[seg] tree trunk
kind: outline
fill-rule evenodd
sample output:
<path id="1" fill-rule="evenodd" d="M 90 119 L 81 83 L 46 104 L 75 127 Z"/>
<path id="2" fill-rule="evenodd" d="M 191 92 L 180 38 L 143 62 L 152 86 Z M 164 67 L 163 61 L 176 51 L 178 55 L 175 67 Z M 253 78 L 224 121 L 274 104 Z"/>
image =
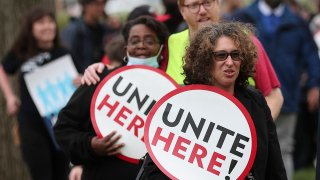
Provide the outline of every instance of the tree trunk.
<path id="1" fill-rule="evenodd" d="M 0 150 L 0 178 L 3 180 L 29 180 L 30 178 L 29 174 L 25 165 L 22 158 L 19 146 L 15 142 L 15 136 L 13 132 L 16 122 L 16 118 L 8 117 L 6 113 L 6 105 L 2 93 L 0 93 Z M 23 18 L 29 10 L 36 6 L 39 6 L 49 8 L 53 10 L 55 9 L 55 0 L 0 0 L 0 5 L 1 9 L 0 14 L 0 23 L 1 21 L 0 34 L 1 39 L 0 48 L 0 57 L 1 61 L 4 55 L 10 47 L 19 30 L 21 24 L 24 19 Z M 17 77 L 11 78 L 13 85 L 14 90 L 17 90 Z"/>

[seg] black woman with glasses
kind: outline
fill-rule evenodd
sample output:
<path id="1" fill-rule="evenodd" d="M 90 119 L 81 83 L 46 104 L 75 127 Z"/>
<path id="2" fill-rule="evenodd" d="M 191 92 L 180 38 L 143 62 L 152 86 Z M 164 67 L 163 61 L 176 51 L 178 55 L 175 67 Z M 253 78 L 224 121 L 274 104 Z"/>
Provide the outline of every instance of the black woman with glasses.
<path id="1" fill-rule="evenodd" d="M 257 153 L 252 167 L 245 179 L 266 180 L 285 180 L 287 179 L 285 170 L 281 155 L 279 143 L 277 137 L 276 128 L 272 118 L 270 110 L 262 94 L 253 88 L 248 86 L 248 77 L 252 75 L 256 60 L 257 54 L 255 46 L 251 40 L 249 33 L 252 28 L 240 23 L 220 23 L 208 26 L 200 30 L 191 40 L 190 45 L 186 50 L 186 55 L 184 59 L 184 64 L 183 68 L 185 77 L 184 82 L 186 85 L 197 84 L 203 84 L 217 87 L 237 98 L 246 108 L 251 116 L 255 126 L 257 135 Z M 169 179 L 155 165 L 149 156 L 147 156 L 142 170 L 138 179 Z"/>
<path id="2" fill-rule="evenodd" d="M 119 134 L 112 132 L 103 138 L 98 138 L 94 131 L 90 118 L 90 103 L 97 85 L 91 86 L 84 85 L 79 87 L 73 95 L 67 105 L 60 111 L 57 122 L 54 128 L 55 135 L 58 142 L 61 147 L 69 156 L 73 164 L 78 165 L 82 165 L 83 169 L 82 180 L 104 180 L 108 179 L 121 180 L 131 180 L 135 178 L 139 170 L 138 164 L 129 163 L 120 159 L 115 156 L 119 153 L 124 144 L 117 142 L 121 138 Z M 168 37 L 168 32 L 164 24 L 157 21 L 152 17 L 146 16 L 142 16 L 127 23 L 123 28 L 122 33 L 125 43 L 126 56 L 122 65 L 146 65 L 158 68 L 161 59 L 162 46 Z M 102 79 L 112 71 L 105 68 L 98 77 Z"/>

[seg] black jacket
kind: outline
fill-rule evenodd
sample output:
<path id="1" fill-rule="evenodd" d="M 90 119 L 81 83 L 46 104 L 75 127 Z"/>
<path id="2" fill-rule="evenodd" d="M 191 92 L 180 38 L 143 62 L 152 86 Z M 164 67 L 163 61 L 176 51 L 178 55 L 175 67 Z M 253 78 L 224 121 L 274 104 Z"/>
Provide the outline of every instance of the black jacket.
<path id="1" fill-rule="evenodd" d="M 56 138 L 63 151 L 68 155 L 74 165 L 83 165 L 83 171 L 82 180 L 95 180 L 118 179 L 124 180 L 126 179 L 130 180 L 135 178 L 139 169 L 139 165 L 126 162 L 114 156 L 104 157 L 95 155 L 91 148 L 91 139 L 96 135 L 92 126 L 90 116 L 90 106 L 93 95 L 97 85 L 87 86 L 85 85 L 78 88 L 73 95 L 66 106 L 60 111 L 57 122 L 54 127 L 54 130 Z M 103 78 L 111 72 L 105 69 L 99 78 Z"/>
<path id="2" fill-rule="evenodd" d="M 264 98 L 261 93 L 251 87 L 246 89 L 237 89 L 235 92 L 235 96 L 246 108 L 251 116 L 255 126 L 257 135 L 257 150 L 255 160 L 251 170 L 253 174 L 255 180 L 287 180 L 286 174 L 283 162 L 281 155 L 280 148 L 277 136 L 276 129 L 275 125 L 271 116 L 270 110 Z M 147 155 L 139 175 L 141 175 L 136 179 L 141 179 L 156 180 L 169 179 L 157 167 L 148 155 Z"/>

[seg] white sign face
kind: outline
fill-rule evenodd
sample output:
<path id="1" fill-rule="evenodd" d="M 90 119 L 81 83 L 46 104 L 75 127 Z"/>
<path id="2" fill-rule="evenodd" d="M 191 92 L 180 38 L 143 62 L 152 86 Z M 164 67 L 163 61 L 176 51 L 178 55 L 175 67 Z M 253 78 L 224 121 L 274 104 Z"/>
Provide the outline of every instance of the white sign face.
<path id="1" fill-rule="evenodd" d="M 47 118 L 54 117 L 66 104 L 74 92 L 76 88 L 73 83 L 73 79 L 78 75 L 78 73 L 73 63 L 72 59 L 70 55 L 65 55 L 49 63 L 37 68 L 30 72 L 25 74 L 24 77 L 28 90 L 41 116 Z"/>
<path id="2" fill-rule="evenodd" d="M 169 93 L 158 101 L 149 114 L 146 122 L 145 133 L 145 142 L 149 153 L 151 157 L 156 164 L 166 175 L 172 179 L 192 180 L 197 179 L 215 179 L 228 180 L 243 179 L 249 172 L 254 161 L 256 150 L 256 134 L 254 125 L 249 114 L 242 104 L 235 98 L 220 89 L 211 86 L 199 85 L 190 85 L 175 90 Z"/>
<path id="3" fill-rule="evenodd" d="M 114 71 L 104 78 L 95 91 L 91 104 L 91 120 L 96 133 L 100 137 L 104 137 L 115 130 L 122 135 L 119 141 L 125 144 L 121 151 L 120 158 L 133 163 L 137 163 L 140 158 L 145 155 L 147 151 L 143 140 L 144 136 L 144 127 L 147 116 L 154 104 L 162 97 L 169 92 L 177 88 L 178 86 L 170 77 L 160 70 L 151 67 L 135 65 L 133 66 L 125 66 Z"/>

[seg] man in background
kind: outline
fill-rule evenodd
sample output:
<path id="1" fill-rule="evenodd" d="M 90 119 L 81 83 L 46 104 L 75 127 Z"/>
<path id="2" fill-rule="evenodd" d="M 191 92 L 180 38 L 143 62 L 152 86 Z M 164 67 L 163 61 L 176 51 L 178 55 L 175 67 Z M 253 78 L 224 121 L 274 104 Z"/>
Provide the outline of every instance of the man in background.
<path id="1" fill-rule="evenodd" d="M 104 8 L 107 0 L 79 0 L 79 2 L 82 6 L 82 14 L 81 18 L 72 20 L 62 33 L 62 38 L 63 42 L 69 49 L 72 53 L 74 59 L 75 65 L 79 73 L 83 73 L 86 67 L 93 63 L 101 61 L 104 54 L 103 47 L 103 41 L 106 29 L 104 24 L 100 23 L 101 19 L 104 15 Z"/>
<path id="2" fill-rule="evenodd" d="M 283 158 L 289 180 L 293 179 L 293 158 L 292 158 L 294 143 L 294 133 L 297 117 L 300 94 L 301 95 L 299 83 L 301 79 L 301 72 L 306 71 L 308 78 L 306 84 L 308 90 L 306 95 L 307 97 L 309 111 L 314 111 L 318 108 L 319 102 L 320 70 L 320 64 L 317 47 L 309 30 L 304 20 L 298 15 L 291 11 L 289 7 L 285 4 L 283 0 L 260 0 L 255 2 L 248 7 L 237 12 L 232 16 L 236 19 L 248 23 L 252 23 L 257 27 L 258 35 L 270 58 L 272 64 L 276 72 L 281 84 L 281 89 L 284 96 L 284 103 L 279 116 L 276 121 L 277 131 Z"/>

